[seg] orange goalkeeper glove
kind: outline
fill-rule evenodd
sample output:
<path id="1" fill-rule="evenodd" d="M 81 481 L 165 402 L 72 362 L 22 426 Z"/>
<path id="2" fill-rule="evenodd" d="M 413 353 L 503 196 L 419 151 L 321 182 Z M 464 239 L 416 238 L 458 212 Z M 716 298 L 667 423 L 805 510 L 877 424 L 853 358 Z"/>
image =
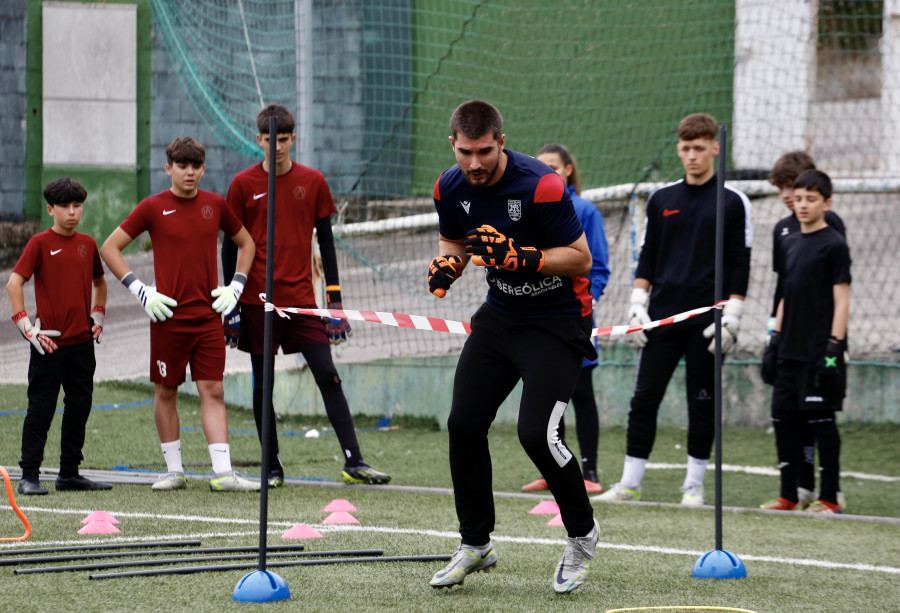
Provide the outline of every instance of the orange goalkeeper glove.
<path id="1" fill-rule="evenodd" d="M 450 286 L 461 274 L 461 267 L 462 261 L 460 257 L 453 255 L 445 255 L 434 258 L 429 267 L 428 284 L 430 292 L 439 298 L 443 298 Z"/>
<path id="2" fill-rule="evenodd" d="M 511 238 L 501 233 L 489 225 L 483 225 L 468 233 L 465 243 L 466 253 L 471 256 L 474 263 L 480 266 L 493 266 L 510 271 L 539 272 L 544 264 L 544 256 L 542 250 L 532 247 L 524 247 L 519 245 Z"/>

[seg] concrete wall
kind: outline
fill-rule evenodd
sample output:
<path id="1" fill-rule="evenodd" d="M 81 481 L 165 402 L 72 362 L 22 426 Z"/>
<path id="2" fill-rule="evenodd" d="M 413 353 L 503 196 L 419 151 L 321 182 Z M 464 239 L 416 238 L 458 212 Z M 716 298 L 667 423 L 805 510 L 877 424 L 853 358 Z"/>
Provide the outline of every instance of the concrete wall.
<path id="1" fill-rule="evenodd" d="M 435 417 L 441 427 L 445 427 L 451 401 L 453 380 L 457 356 L 435 358 L 385 360 L 359 364 L 339 364 L 338 368 L 352 414 Z M 841 422 L 900 424 L 900 369 L 894 365 L 856 363 L 849 367 L 849 388 Z M 755 361 L 727 361 L 723 369 L 723 423 L 728 426 L 767 427 L 769 423 L 771 388 L 763 384 L 759 375 L 759 363 Z M 601 426 L 623 426 L 627 424 L 627 416 L 635 379 L 634 350 L 626 343 L 601 348 L 601 365 L 593 370 L 594 385 Z M 321 398 L 308 369 L 275 372 L 273 403 L 277 413 L 289 415 L 325 415 Z M 674 373 L 659 411 L 659 424 L 664 425 L 686 425 L 685 370 L 681 364 Z M 250 372 L 225 374 L 225 397 L 229 405 L 252 407 Z M 521 391 L 520 384 L 500 408 L 496 421 L 500 423 L 515 423 Z M 196 394 L 195 386 L 189 382 L 181 387 L 182 392 Z M 574 425 L 573 412 L 568 410 L 565 418 Z"/>
<path id="2" fill-rule="evenodd" d="M 26 143 L 26 22 L 27 0 L 4 0 L 0 12 L 0 162 L 0 220 L 21 220 L 24 216 L 25 169 Z"/>

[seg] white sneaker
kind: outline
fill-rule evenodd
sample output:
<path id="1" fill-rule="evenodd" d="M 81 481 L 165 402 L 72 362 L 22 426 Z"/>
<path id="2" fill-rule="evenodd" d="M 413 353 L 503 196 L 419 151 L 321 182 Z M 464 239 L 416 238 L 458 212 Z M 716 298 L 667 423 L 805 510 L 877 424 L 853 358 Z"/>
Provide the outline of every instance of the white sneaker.
<path id="1" fill-rule="evenodd" d="M 434 575 L 430 583 L 431 587 L 440 588 L 451 587 L 455 585 L 461 585 L 468 574 L 480 571 L 488 571 L 496 565 L 498 557 L 494 550 L 491 541 L 483 547 L 479 548 L 461 544 L 453 555 L 448 565 L 443 569 Z"/>
<path id="2" fill-rule="evenodd" d="M 680 504 L 684 506 L 692 506 L 697 507 L 705 505 L 704 491 L 702 485 L 694 484 L 681 486 L 680 490 L 683 494 Z"/>
<path id="3" fill-rule="evenodd" d="M 591 497 L 592 501 L 611 503 L 620 503 L 640 500 L 641 496 L 641 486 L 631 486 L 620 483 L 615 483 L 609 490 L 597 496 Z"/>
<path id="4" fill-rule="evenodd" d="M 599 524 L 594 518 L 592 530 L 586 536 L 580 537 L 569 537 L 568 542 L 553 578 L 553 587 L 556 593 L 565 593 L 573 591 L 583 584 L 590 569 L 595 549 L 599 536 Z"/>
<path id="5" fill-rule="evenodd" d="M 186 488 L 186 478 L 184 472 L 169 472 L 158 479 L 151 487 L 151 489 L 161 491 L 177 490 Z"/>
<path id="6" fill-rule="evenodd" d="M 248 479 L 239 473 L 232 471 L 232 472 L 217 474 L 210 480 L 209 485 L 211 491 L 226 491 L 230 492 L 239 491 L 259 491 L 261 487 L 260 481 Z"/>

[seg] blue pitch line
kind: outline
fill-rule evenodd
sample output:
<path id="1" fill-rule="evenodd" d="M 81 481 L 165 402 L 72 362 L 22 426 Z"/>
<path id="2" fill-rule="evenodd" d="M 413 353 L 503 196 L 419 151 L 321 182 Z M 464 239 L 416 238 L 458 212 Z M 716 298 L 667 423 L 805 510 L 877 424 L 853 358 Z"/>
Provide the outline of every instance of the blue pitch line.
<path id="1" fill-rule="evenodd" d="M 101 405 L 95 405 L 91 407 L 91 410 L 106 410 L 128 408 L 154 403 L 152 398 L 147 400 L 129 403 L 117 403 Z M 26 411 L 11 410 L 13 411 L 0 411 L 0 417 L 11 415 L 26 415 Z M 58 407 L 55 412 L 60 413 L 64 413 L 64 407 Z"/>

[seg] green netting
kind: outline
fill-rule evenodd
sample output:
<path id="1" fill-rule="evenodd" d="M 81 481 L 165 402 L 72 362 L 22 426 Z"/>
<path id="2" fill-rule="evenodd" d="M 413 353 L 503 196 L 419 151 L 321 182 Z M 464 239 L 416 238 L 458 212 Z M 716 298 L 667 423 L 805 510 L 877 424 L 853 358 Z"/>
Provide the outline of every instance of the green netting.
<path id="1" fill-rule="evenodd" d="M 728 126 L 730 176 L 761 179 L 782 152 L 806 149 L 834 179 L 873 178 L 875 182 L 836 193 L 835 211 L 845 216 L 855 268 L 850 335 L 858 355 L 893 361 L 900 328 L 893 306 L 900 282 L 885 261 L 892 256 L 900 224 L 894 205 L 900 168 L 900 22 L 897 2 L 821 0 L 817 2 L 762 0 L 576 0 L 561 4 L 537 0 L 264 0 L 151 0 L 155 29 L 186 87 L 172 96 L 188 96 L 216 138 L 234 152 L 258 157 L 252 118 L 263 102 L 280 102 L 294 110 L 298 120 L 297 159 L 323 171 L 339 204 L 341 224 L 433 212 L 430 196 L 437 175 L 454 162 L 447 138 L 449 113 L 461 102 L 476 97 L 494 102 L 504 114 L 508 147 L 532 154 L 547 141 L 563 142 L 576 154 L 584 188 L 673 180 L 681 176 L 673 132 L 685 114 L 706 111 Z M 425 271 L 437 244 L 435 227 L 388 231 L 389 225 L 376 226 L 372 232 L 342 235 L 340 257 L 345 306 L 466 319 L 483 297 L 484 285 L 479 273 L 471 269 L 446 300 L 437 301 L 425 291 Z M 776 220 L 787 212 L 772 194 L 754 202 L 755 231 L 751 288 L 740 344 L 744 356 L 758 354 L 771 300 L 770 232 Z M 599 325 L 621 324 L 635 255 L 632 214 L 641 210 L 627 199 L 630 187 L 602 205 L 611 249 L 612 278 L 597 310 Z M 459 338 L 361 325 L 346 352 L 359 350 L 369 357 L 427 355 L 456 350 Z"/>

